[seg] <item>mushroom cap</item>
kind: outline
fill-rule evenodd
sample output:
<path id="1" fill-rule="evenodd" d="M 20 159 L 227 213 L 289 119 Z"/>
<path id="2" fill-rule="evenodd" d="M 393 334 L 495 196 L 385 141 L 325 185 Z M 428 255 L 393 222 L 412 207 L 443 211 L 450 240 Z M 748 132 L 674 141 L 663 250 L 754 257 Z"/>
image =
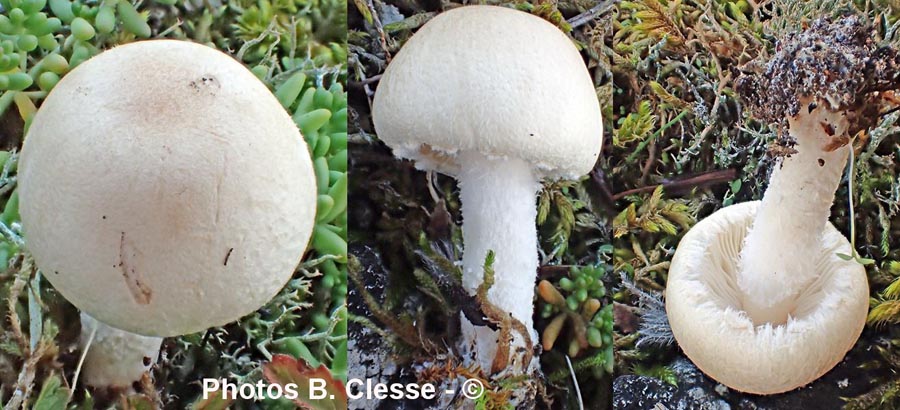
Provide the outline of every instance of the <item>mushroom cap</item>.
<path id="1" fill-rule="evenodd" d="M 829 222 L 823 234 L 821 252 L 818 256 L 817 269 L 820 274 L 796 299 L 796 308 L 786 324 L 774 327 L 769 325 L 755 327 L 741 307 L 741 295 L 736 280 L 740 250 L 759 205 L 757 201 L 730 206 L 718 211 L 701 221 L 686 234 L 679 244 L 669 270 L 666 292 L 667 315 L 676 340 L 686 355 L 707 375 L 735 390 L 758 394 L 772 394 L 788 391 L 805 385 L 819 378 L 839 363 L 856 342 L 864 326 L 868 308 L 868 283 L 864 268 L 858 262 L 841 260 L 836 254 L 850 248 L 849 241 Z"/>
<path id="2" fill-rule="evenodd" d="M 543 19 L 521 11 L 495 6 L 465 6 L 439 14 L 420 29 L 394 57 L 380 80 L 373 104 L 373 122 L 379 138 L 392 148 L 398 157 L 416 160 L 418 167 L 456 175 L 459 167 L 455 154 L 462 150 L 475 150 L 489 157 L 515 157 L 531 163 L 540 177 L 575 178 L 590 172 L 601 150 L 603 132 L 600 106 L 592 80 L 579 53 L 568 37 L 556 27 Z"/>
<path id="3" fill-rule="evenodd" d="M 305 249 L 314 224 L 316 197 L 315 181 L 309 152 L 295 124 L 264 84 L 234 58 L 206 46 L 182 41 L 157 40 L 132 43 L 106 51 L 76 67 L 55 86 L 34 118 L 26 138 L 19 166 L 20 211 L 27 245 L 47 280 L 76 307 L 110 326 L 147 336 L 169 336 L 185 334 L 228 323 L 256 310 L 272 298 L 291 277 Z"/>

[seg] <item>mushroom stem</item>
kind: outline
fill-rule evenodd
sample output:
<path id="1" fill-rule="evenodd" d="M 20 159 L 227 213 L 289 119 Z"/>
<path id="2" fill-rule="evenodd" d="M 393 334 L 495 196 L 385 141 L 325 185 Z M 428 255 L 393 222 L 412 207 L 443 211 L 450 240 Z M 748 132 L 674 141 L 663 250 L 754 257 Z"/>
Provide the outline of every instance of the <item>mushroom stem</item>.
<path id="1" fill-rule="evenodd" d="M 83 367 L 84 384 L 96 387 L 111 387 L 125 389 L 129 389 L 135 381 L 139 381 L 144 373 L 149 370 L 158 357 L 163 338 L 143 336 L 118 329 L 107 325 L 82 312 L 81 317 L 81 329 L 80 346 L 83 351 L 87 349 Z"/>
<path id="2" fill-rule="evenodd" d="M 755 325 L 772 324 L 773 326 L 785 323 L 796 307 L 795 300 L 800 291 L 806 288 L 818 275 L 815 262 L 821 249 L 821 237 L 829 218 L 834 196 L 843 174 L 850 148 L 848 144 L 840 142 L 839 138 L 846 136 L 848 123 L 844 112 L 836 112 L 824 107 L 808 109 L 809 99 L 803 99 L 799 113 L 788 120 L 790 134 L 796 141 L 795 152 L 775 167 L 751 229 L 746 237 L 741 254 L 741 262 L 737 283 L 743 294 L 743 308 Z"/>
<path id="3" fill-rule="evenodd" d="M 469 293 L 474 294 L 483 281 L 485 257 L 493 249 L 495 257 L 492 267 L 494 271 L 494 283 L 488 292 L 488 301 L 522 323 L 531 334 L 532 340 L 537 340 L 532 321 L 534 288 L 537 265 L 536 197 L 540 185 L 531 165 L 520 159 L 508 158 L 491 158 L 474 151 L 467 151 L 459 153 L 460 172 L 458 176 L 462 206 L 464 251 L 462 285 Z M 497 333 L 485 327 L 462 326 L 464 342 L 473 346 L 477 363 L 484 369 L 489 369 L 497 349 Z M 522 337 L 514 333 L 510 351 L 516 353 L 518 347 L 533 348 L 524 344 Z"/>

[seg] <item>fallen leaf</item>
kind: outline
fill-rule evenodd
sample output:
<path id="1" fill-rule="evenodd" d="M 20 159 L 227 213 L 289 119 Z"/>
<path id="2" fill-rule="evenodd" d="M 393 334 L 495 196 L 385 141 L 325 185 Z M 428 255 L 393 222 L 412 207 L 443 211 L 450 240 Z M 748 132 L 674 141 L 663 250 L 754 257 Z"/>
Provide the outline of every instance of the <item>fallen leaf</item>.
<path id="1" fill-rule="evenodd" d="M 344 383 L 335 379 L 329 369 L 322 365 L 315 369 L 310 367 L 305 361 L 296 359 L 287 355 L 275 355 L 270 363 L 264 365 L 263 373 L 266 379 L 271 383 L 279 384 L 283 386 L 292 383 L 296 385 L 299 396 L 294 402 L 302 408 L 312 410 L 347 410 L 347 397 Z M 324 382 L 325 398 L 316 400 L 310 398 L 312 392 L 310 388 L 312 380 Z"/>
<path id="2" fill-rule="evenodd" d="M 233 398 L 225 398 L 220 389 L 209 395 L 207 399 L 202 399 L 202 398 L 194 403 L 191 408 L 193 410 L 227 410 L 234 400 Z"/>

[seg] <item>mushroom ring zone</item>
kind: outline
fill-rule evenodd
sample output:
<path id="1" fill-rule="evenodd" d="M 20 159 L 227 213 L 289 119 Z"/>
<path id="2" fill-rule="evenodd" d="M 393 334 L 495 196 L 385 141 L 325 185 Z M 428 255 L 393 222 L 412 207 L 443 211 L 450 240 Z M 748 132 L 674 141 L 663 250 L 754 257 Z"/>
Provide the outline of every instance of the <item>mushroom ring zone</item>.
<path id="1" fill-rule="evenodd" d="M 864 267 L 853 260 L 845 261 L 838 257 L 837 253 L 848 253 L 850 245 L 846 238 L 828 222 L 821 241 L 823 245 L 816 264 L 818 275 L 812 283 L 793 297 L 794 307 L 786 324 L 777 326 L 769 324 L 756 326 L 742 309 L 743 296 L 737 284 L 741 247 L 759 206 L 759 201 L 730 206 L 716 212 L 698 223 L 681 240 L 670 267 L 666 292 L 666 311 L 673 333 L 680 347 L 696 366 L 709 376 L 735 390 L 758 394 L 772 394 L 788 391 L 805 385 L 819 378 L 839 363 L 855 343 L 863 329 L 868 309 L 868 284 Z"/>

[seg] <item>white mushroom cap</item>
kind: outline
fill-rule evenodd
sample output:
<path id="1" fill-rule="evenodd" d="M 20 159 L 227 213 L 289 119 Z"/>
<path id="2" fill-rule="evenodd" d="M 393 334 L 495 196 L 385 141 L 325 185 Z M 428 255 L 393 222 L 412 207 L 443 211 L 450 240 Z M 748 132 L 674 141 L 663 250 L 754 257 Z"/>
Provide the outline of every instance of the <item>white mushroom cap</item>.
<path id="1" fill-rule="evenodd" d="M 541 18 L 512 9 L 493 6 L 467 6 L 441 13 L 426 24 L 406 43 L 387 68 L 380 81 L 373 103 L 373 120 L 379 138 L 392 148 L 397 156 L 415 160 L 419 168 L 436 170 L 453 175 L 458 174 L 457 151 L 473 150 L 489 157 L 510 157 L 524 160 L 534 166 L 537 176 L 555 178 L 577 178 L 591 170 L 600 152 L 602 140 L 601 110 L 591 78 L 579 53 L 569 38 L 556 27 Z"/>
<path id="2" fill-rule="evenodd" d="M 772 394 L 788 391 L 807 384 L 823 375 L 839 363 L 856 342 L 864 326 L 868 308 L 868 284 L 864 268 L 858 262 L 841 260 L 836 254 L 851 248 L 847 240 L 830 222 L 824 231 L 821 250 L 816 266 L 818 278 L 796 298 L 796 306 L 786 324 L 774 327 L 768 324 L 756 327 L 748 316 L 742 311 L 741 294 L 736 282 L 740 250 L 748 229 L 752 224 L 759 202 L 749 202 L 727 207 L 702 220 L 685 235 L 679 245 L 670 267 L 666 292 L 666 307 L 670 325 L 678 343 L 688 357 L 707 375 L 735 390 L 759 394 Z"/>
<path id="3" fill-rule="evenodd" d="M 19 168 L 21 216 L 28 247 L 49 282 L 78 308 L 106 324 L 135 333 L 152 336 L 170 336 L 194 332 L 233 321 L 267 303 L 291 277 L 307 245 L 314 222 L 316 191 L 311 159 L 297 127 L 269 90 L 245 67 L 227 55 L 205 46 L 188 42 L 159 40 L 133 43 L 111 49 L 81 64 L 60 81 L 42 104 L 26 137 Z"/>

